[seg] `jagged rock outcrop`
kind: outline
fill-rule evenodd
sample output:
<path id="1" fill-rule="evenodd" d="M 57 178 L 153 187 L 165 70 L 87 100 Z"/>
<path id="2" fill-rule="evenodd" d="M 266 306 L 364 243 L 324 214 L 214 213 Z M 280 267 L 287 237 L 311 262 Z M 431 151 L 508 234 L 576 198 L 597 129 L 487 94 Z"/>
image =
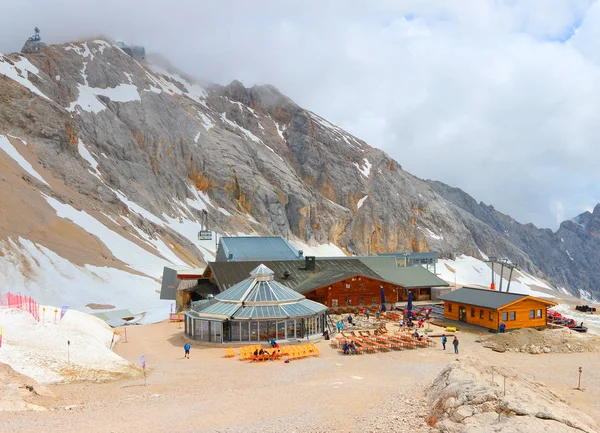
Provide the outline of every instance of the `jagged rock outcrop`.
<path id="1" fill-rule="evenodd" d="M 492 367 L 477 359 L 468 357 L 457 360 L 450 364 L 441 372 L 427 391 L 431 409 L 428 419 L 430 425 L 445 433 L 503 432 L 503 433 L 544 431 L 550 433 L 583 432 L 593 433 L 598 431 L 598 426 L 589 416 L 568 406 L 565 401 L 542 384 L 528 379 L 512 369 L 494 367 L 494 381 L 492 381 Z M 506 391 L 504 387 L 504 377 L 506 377 Z"/>
<path id="2" fill-rule="evenodd" d="M 0 56 L 0 71 L 10 71 L 0 77 L 0 135 L 19 137 L 27 143 L 27 148 L 59 183 L 50 187 L 31 179 L 31 185 L 60 202 L 110 217 L 125 216 L 129 223 L 121 227 L 136 242 L 146 242 L 145 236 L 162 239 L 181 260 L 194 263 L 210 258 L 189 234 L 164 221 L 198 222 L 200 208 L 207 208 L 209 228 L 222 233 L 251 233 L 280 235 L 318 244 L 334 243 L 349 253 L 365 254 L 370 243 L 371 252 L 434 250 L 446 256 L 461 252 L 480 258 L 483 254 L 509 257 L 527 271 L 543 276 L 524 248 L 482 218 L 439 194 L 435 187 L 405 172 L 394 159 L 297 104 L 269 85 L 246 88 L 237 80 L 225 87 L 209 84 L 202 85 L 171 69 L 138 62 L 109 41 L 97 40 L 44 47 L 36 54 Z M 0 227 L 0 240 L 10 235 Z M 44 226 L 36 226 L 36 231 L 48 231 Z"/>
<path id="3" fill-rule="evenodd" d="M 538 268 L 557 286 L 568 288 L 577 295 L 588 295 L 592 291 L 597 291 L 600 284 L 600 204 L 596 206 L 592 212 L 586 212 L 570 220 L 562 222 L 558 230 L 554 233 L 549 229 L 538 229 L 534 224 L 520 224 L 512 218 L 483 203 L 478 203 L 465 192 L 436 181 L 428 181 L 429 185 L 442 197 L 469 213 L 525 252 L 534 264 Z"/>

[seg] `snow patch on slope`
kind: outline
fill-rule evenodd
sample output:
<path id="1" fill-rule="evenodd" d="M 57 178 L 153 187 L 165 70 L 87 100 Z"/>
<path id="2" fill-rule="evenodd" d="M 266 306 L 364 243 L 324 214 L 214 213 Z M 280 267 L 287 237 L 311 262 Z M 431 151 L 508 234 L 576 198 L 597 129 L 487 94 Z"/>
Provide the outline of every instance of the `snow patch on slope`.
<path id="1" fill-rule="evenodd" d="M 115 102 L 126 103 L 124 102 L 142 101 L 136 86 L 131 84 L 120 84 L 113 88 L 95 88 L 91 87 L 86 84 L 82 85 L 78 83 L 78 99 L 70 104 L 67 110 L 71 112 L 79 112 L 78 107 L 82 110 L 96 114 L 107 108 L 96 96 L 104 96 Z"/>
<path id="2" fill-rule="evenodd" d="M 444 239 L 442 235 L 438 235 L 428 228 L 426 228 L 416 227 L 419 229 L 426 235 L 431 238 L 437 240 L 442 240 Z"/>
<path id="3" fill-rule="evenodd" d="M 163 320 L 168 316 L 170 303 L 159 299 L 160 284 L 156 280 L 111 267 L 101 267 L 89 265 L 78 266 L 43 246 L 21 237 L 16 240 L 10 239 L 0 243 L 0 282 L 0 287 L 9 287 L 18 288 L 23 293 L 31 296 L 42 304 L 59 303 L 80 310 L 87 310 L 86 304 L 93 303 L 114 305 L 117 310 L 127 309 L 136 315 L 143 315 L 142 323 L 150 323 Z"/>
<path id="4" fill-rule="evenodd" d="M 368 160 L 369 159 L 365 158 L 363 159 L 364 163 L 363 162 L 362 166 L 357 163 L 353 163 L 353 164 L 365 178 L 369 178 L 372 165 Z"/>
<path id="5" fill-rule="evenodd" d="M 228 119 L 227 120 L 226 113 L 224 112 L 220 114 L 222 121 L 240 130 L 247 137 L 254 142 L 264 144 L 261 139 L 256 136 L 250 131 L 244 128 L 239 125 Z"/>
<path id="6" fill-rule="evenodd" d="M 18 151 L 8 139 L 5 135 L 0 135 L 0 148 L 5 152 L 24 170 L 29 174 L 48 186 L 50 186 L 43 178 L 31 165 Z M 25 141 L 21 140 L 23 143 Z"/>
<path id="7" fill-rule="evenodd" d="M 304 256 L 331 257 L 337 257 L 346 256 L 346 254 L 336 245 L 332 243 L 315 245 L 309 245 L 297 239 L 293 240 L 290 240 L 290 242 L 295 248 L 304 252 Z"/>
<path id="8" fill-rule="evenodd" d="M 39 70 L 24 57 L 22 57 L 17 61 L 9 60 L 0 53 L 0 74 L 4 75 L 30 90 L 32 92 L 48 100 L 51 100 L 31 83 L 27 77 L 27 73 L 38 74 Z M 15 64 L 8 63 L 10 62 Z"/>
<path id="9" fill-rule="evenodd" d="M 101 320 L 88 314 L 70 309 L 58 323 L 53 322 L 53 307 L 47 306 L 44 323 L 39 323 L 27 312 L 15 309 L 0 309 L 0 325 L 3 329 L 3 343 L 0 352 L 0 362 L 10 365 L 15 371 L 30 377 L 42 384 L 71 381 L 73 370 L 79 379 L 98 380 L 104 375 L 97 372 L 105 372 L 107 376 L 115 374 L 139 375 L 139 371 L 130 363 L 113 352 L 110 348 L 113 332 L 111 328 Z M 67 341 L 69 341 L 70 363 L 67 363 Z"/>
<path id="10" fill-rule="evenodd" d="M 115 257 L 127 264 L 133 269 L 156 278 L 160 278 L 162 274 L 162 268 L 170 263 L 147 251 L 128 239 L 111 230 L 95 218 L 84 211 L 79 211 L 68 205 L 60 202 L 52 197 L 44 196 L 49 205 L 54 208 L 59 217 L 70 220 L 75 224 L 102 241 Z"/>
<path id="11" fill-rule="evenodd" d="M 93 171 L 87 170 L 94 176 L 101 180 L 100 173 L 97 168 L 99 164 L 98 163 L 85 146 L 85 145 L 81 139 L 79 139 L 78 144 L 78 151 L 81 157 L 87 161 L 91 166 Z"/>
<path id="12" fill-rule="evenodd" d="M 362 206 L 364 202 L 368 197 L 368 195 L 366 195 L 358 201 L 357 205 L 357 209 L 360 209 Z"/>

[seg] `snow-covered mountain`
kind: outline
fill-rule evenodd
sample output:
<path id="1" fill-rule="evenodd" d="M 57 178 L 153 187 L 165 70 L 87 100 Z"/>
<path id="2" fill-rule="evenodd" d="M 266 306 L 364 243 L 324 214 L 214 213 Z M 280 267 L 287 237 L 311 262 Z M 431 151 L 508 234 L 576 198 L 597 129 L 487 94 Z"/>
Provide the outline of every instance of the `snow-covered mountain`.
<path id="1" fill-rule="evenodd" d="M 429 184 L 405 172 L 395 160 L 314 113 L 300 107 L 272 86 L 245 87 L 237 81 L 225 87 L 201 83 L 169 67 L 138 62 L 109 41 L 94 40 L 40 48 L 39 53 L 0 55 L 0 286 L 29 293 L 43 303 L 63 303 L 81 307 L 88 303 L 107 304 L 120 308 L 135 304 L 140 311 L 153 308 L 163 264 L 198 266 L 214 257 L 215 241 L 197 240 L 202 220 L 216 234 L 271 234 L 285 236 L 310 254 L 312 248 L 324 255 L 367 252 L 368 241 L 372 252 L 435 250 L 446 257 L 460 252 L 481 260 L 486 254 L 507 257 L 535 276 L 545 276 L 527 250 L 472 213 L 438 194 Z"/>

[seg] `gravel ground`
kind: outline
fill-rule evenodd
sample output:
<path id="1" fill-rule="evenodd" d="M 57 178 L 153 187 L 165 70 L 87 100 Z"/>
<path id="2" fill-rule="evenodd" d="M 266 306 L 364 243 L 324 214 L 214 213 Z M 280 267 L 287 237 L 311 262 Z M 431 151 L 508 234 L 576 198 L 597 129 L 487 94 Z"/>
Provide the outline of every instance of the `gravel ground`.
<path id="1" fill-rule="evenodd" d="M 189 361 L 183 358 L 183 335 L 177 324 L 162 323 L 128 328 L 129 342 L 119 344 L 115 351 L 128 360 L 139 363 L 141 353 L 145 354 L 148 370 L 148 385 L 144 386 L 143 379 L 132 379 L 106 383 L 79 383 L 51 386 L 50 390 L 59 396 L 47 405 L 48 412 L 0 413 L 0 431 L 57 431 L 64 432 L 137 430 L 141 431 L 222 432 L 348 432 L 393 431 L 427 432 L 431 429 L 424 423 L 428 412 L 424 391 L 447 364 L 456 358 L 453 352 L 436 347 L 354 356 L 344 356 L 324 342 L 318 343 L 321 357 L 294 361 L 287 364 L 280 361 L 253 363 L 224 358 L 224 349 L 193 345 Z M 569 403 L 600 421 L 600 375 L 592 368 L 597 362 L 597 354 L 549 354 L 541 356 L 509 352 L 497 354 L 475 342 L 477 335 L 459 333 L 461 354 L 475 355 L 494 365 L 518 366 L 523 373 L 548 384 L 553 391 L 560 393 Z M 576 369 L 580 364 L 584 367 L 584 392 L 573 390 L 577 380 Z"/>

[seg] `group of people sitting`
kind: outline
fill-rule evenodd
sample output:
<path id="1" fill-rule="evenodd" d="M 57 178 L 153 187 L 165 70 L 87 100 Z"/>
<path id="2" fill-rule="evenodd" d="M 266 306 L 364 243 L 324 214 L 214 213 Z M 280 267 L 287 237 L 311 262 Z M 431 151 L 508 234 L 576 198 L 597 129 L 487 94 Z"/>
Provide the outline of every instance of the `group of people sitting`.
<path id="1" fill-rule="evenodd" d="M 262 349 L 264 348 L 256 349 L 253 353 L 254 357 L 258 358 L 260 356 L 265 356 L 265 355 L 272 359 L 274 359 L 278 358 L 282 356 L 282 352 L 279 345 L 276 341 L 275 339 L 270 339 L 270 341 L 269 341 L 271 345 L 275 350 L 273 350 L 271 354 L 266 350 Z"/>
<path id="2" fill-rule="evenodd" d="M 358 349 L 355 343 L 356 342 L 350 341 L 352 342 L 344 341 L 343 348 L 343 353 L 346 354 L 354 354 L 358 353 Z"/>

